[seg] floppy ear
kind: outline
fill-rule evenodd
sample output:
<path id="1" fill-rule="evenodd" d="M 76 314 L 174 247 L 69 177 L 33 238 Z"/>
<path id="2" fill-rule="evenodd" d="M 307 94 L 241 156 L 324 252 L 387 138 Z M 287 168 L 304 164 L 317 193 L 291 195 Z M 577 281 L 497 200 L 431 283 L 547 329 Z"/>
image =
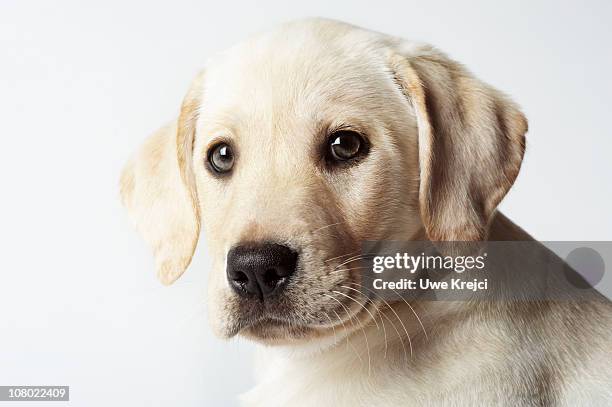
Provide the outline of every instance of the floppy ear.
<path id="1" fill-rule="evenodd" d="M 417 118 L 419 151 L 420 177 L 419 201 L 421 215 L 428 238 L 433 241 L 473 241 L 486 239 L 488 226 L 496 208 L 517 177 L 525 150 L 525 134 L 527 130 L 527 121 L 516 105 L 500 92 L 475 78 L 462 66 L 431 47 L 424 46 L 390 55 L 390 66 L 401 89 L 411 102 Z"/>
<path id="2" fill-rule="evenodd" d="M 198 241 L 200 229 L 200 219 L 197 198 L 191 164 L 192 148 L 201 90 L 202 74 L 197 77 L 184 100 L 178 121 L 161 129 L 147 139 L 144 144 L 127 164 L 121 175 L 120 186 L 122 200 L 137 228 L 147 242 L 152 246 L 156 260 L 157 276 L 163 284 L 170 284 L 181 276 L 190 263 Z"/>

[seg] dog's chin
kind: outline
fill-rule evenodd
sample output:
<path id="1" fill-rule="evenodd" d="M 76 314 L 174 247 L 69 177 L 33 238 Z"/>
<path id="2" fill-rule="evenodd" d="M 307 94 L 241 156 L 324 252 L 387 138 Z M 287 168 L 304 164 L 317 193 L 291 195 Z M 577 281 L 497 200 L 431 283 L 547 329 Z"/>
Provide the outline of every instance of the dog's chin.
<path id="1" fill-rule="evenodd" d="M 240 330 L 239 334 L 247 339 L 267 345 L 287 345 L 304 342 L 321 336 L 323 329 L 300 325 L 291 324 L 281 320 L 267 318 L 258 321 L 247 326 Z"/>

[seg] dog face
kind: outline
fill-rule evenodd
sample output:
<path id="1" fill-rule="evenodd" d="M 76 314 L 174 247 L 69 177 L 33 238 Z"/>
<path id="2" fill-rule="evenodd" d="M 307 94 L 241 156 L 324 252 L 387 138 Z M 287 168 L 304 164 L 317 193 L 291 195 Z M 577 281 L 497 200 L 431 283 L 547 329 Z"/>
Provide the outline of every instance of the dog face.
<path id="1" fill-rule="evenodd" d="M 202 225 L 214 261 L 209 288 L 211 322 L 218 335 L 228 337 L 239 334 L 267 343 L 297 343 L 357 329 L 374 316 L 380 304 L 362 295 L 358 257 L 363 240 L 408 240 L 420 235 L 433 240 L 477 240 L 485 238 L 488 220 L 518 173 L 524 150 L 525 119 L 515 106 L 496 91 L 473 78 L 460 66 L 430 47 L 415 45 L 330 20 L 310 20 L 289 24 L 233 48 L 211 61 L 206 70 L 195 79 L 184 101 L 178 122 L 155 134 L 127 166 L 122 177 L 122 198 L 144 236 L 154 247 L 161 281 L 171 284 L 189 265 Z"/>

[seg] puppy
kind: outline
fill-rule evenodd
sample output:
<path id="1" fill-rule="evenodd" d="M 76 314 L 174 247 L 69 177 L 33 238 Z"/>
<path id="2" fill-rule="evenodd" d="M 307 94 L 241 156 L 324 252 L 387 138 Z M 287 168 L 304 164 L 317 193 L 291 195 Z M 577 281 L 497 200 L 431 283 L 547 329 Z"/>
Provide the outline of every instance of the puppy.
<path id="1" fill-rule="evenodd" d="M 478 241 L 531 240 L 530 236 L 495 210 L 517 177 L 525 149 L 526 118 L 512 101 L 436 49 L 330 20 L 312 19 L 290 23 L 238 45 L 211 60 L 190 86 L 177 120 L 150 137 L 125 168 L 121 180 L 122 199 L 138 229 L 154 250 L 159 278 L 165 285 L 174 282 L 188 267 L 203 227 L 214 262 L 209 284 L 210 322 L 217 335 L 228 339 L 238 334 L 264 344 L 257 386 L 241 397 L 245 405 L 261 406 L 524 405 L 611 405 L 612 372 L 611 309 L 609 302 L 597 293 L 586 294 L 578 301 L 386 301 L 364 294 L 362 276 L 355 264 L 363 241 Z M 526 273 L 520 278 L 528 284 L 533 277 Z"/>

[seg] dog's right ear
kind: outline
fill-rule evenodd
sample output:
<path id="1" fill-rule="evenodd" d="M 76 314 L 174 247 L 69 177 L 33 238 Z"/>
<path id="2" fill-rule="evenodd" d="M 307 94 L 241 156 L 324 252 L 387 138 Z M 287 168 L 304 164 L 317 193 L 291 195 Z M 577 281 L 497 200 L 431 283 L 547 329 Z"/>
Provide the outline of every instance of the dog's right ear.
<path id="1" fill-rule="evenodd" d="M 153 250 L 155 256 L 158 279 L 166 285 L 170 284 L 181 276 L 190 263 L 198 241 L 200 229 L 200 218 L 195 184 L 192 169 L 192 149 L 202 89 L 203 73 L 194 80 L 184 100 L 178 121 L 161 129 L 147 139 L 144 144 L 128 162 L 121 175 L 120 188 L 122 201 L 138 230 Z"/>

